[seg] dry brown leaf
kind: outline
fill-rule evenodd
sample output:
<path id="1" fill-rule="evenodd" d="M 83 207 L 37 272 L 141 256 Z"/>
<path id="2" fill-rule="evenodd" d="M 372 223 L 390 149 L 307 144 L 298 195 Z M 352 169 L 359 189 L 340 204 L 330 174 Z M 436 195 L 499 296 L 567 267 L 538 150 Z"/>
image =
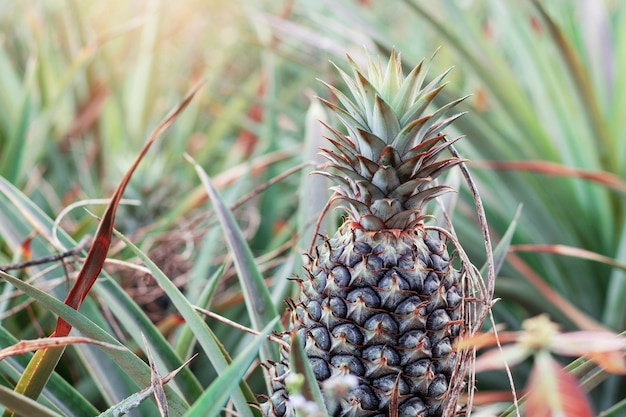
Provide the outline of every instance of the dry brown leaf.
<path id="1" fill-rule="evenodd" d="M 0 361 L 11 356 L 23 354 L 36 351 L 42 349 L 54 347 L 65 346 L 74 344 L 85 343 L 92 344 L 112 349 L 124 350 L 124 347 L 99 341 L 97 340 L 84 337 L 72 336 L 65 336 L 67 337 L 44 338 L 29 340 L 23 340 L 9 347 L 0 350 Z"/>

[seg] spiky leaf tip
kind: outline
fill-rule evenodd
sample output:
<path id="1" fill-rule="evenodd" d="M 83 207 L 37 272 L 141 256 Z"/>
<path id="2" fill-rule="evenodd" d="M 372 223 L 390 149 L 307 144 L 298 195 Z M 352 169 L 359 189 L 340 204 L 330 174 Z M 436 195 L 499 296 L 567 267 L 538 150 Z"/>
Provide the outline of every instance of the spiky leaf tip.
<path id="1" fill-rule="evenodd" d="M 329 128 L 335 151 L 325 149 L 323 153 L 329 161 L 325 174 L 335 181 L 336 200 L 342 200 L 351 222 L 356 222 L 365 230 L 400 229 L 407 228 L 424 216 L 421 212 L 423 205 L 449 187 L 440 187 L 432 180 L 459 162 L 454 158 L 441 160 L 438 155 L 449 146 L 449 142 L 441 143 L 446 136 L 441 131 L 462 114 L 448 114 L 463 98 L 445 104 L 432 112 L 428 110 L 445 85 L 443 81 L 447 71 L 426 83 L 426 67 L 423 61 L 405 76 L 403 72 L 400 55 L 393 51 L 386 66 L 368 56 L 366 70 L 362 70 L 352 58 L 348 57 L 352 72 L 352 76 L 335 66 L 349 90 L 346 95 L 330 84 L 323 83 L 339 100 L 338 104 L 322 100 L 338 117 L 346 134 L 335 128 Z M 429 190 L 437 186 L 436 193 Z"/>

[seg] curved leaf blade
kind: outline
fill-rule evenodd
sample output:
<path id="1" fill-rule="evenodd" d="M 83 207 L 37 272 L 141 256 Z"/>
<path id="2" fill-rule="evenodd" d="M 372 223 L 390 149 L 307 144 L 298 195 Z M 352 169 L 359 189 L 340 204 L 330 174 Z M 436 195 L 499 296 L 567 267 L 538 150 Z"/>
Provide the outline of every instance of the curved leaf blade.
<path id="1" fill-rule="evenodd" d="M 190 156 L 185 156 L 193 165 L 205 188 L 214 206 L 215 211 L 223 228 L 228 245 L 232 254 L 250 319 L 254 329 L 260 331 L 278 315 L 277 311 L 250 249 L 241 232 L 232 214 L 220 197 L 206 173 Z M 270 346 L 263 346 L 261 356 L 263 360 L 279 358 L 277 349 Z"/>
<path id="2" fill-rule="evenodd" d="M 213 382 L 200 398 L 196 401 L 185 415 L 185 417 L 217 417 L 235 389 L 237 388 L 244 375 L 256 357 L 261 347 L 272 330 L 278 321 L 277 317 L 271 321 L 246 349 L 244 349 L 225 371 Z"/>

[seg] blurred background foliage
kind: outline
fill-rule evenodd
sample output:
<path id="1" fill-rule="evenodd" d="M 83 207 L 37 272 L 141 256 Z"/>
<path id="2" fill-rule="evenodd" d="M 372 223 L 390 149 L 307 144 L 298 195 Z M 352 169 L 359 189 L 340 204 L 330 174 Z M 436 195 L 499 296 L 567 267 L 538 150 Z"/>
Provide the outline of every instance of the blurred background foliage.
<path id="1" fill-rule="evenodd" d="M 280 310 L 283 297 L 293 291 L 285 278 L 298 272 L 299 256 L 308 243 L 298 239 L 316 218 L 311 210 L 325 203 L 324 182 L 313 181 L 299 165 L 313 160 L 320 141 L 316 119 L 327 117 L 311 103 L 314 95 L 328 96 L 315 78 L 337 81 L 328 60 L 343 65 L 345 52 L 361 62 L 365 50 L 384 57 L 395 47 L 408 68 L 437 51 L 431 75 L 453 66 L 443 98 L 471 95 L 463 105 L 468 114 L 457 122 L 452 133 L 467 136 L 458 145 L 479 185 L 494 238 L 503 234 L 521 204 L 522 209 L 513 244 L 496 285 L 495 321 L 516 330 L 524 319 L 545 311 L 566 330 L 605 327 L 621 333 L 626 327 L 626 130 L 621 127 L 626 111 L 626 3 L 615 0 L 465 0 L 376 2 L 367 0 L 161 1 L 8 0 L 0 3 L 0 175 L 52 220 L 72 203 L 109 196 L 154 126 L 201 79 L 206 85 L 141 164 L 124 196 L 140 205 L 122 205 L 116 224 L 195 302 L 211 273 L 226 265 L 210 308 L 243 324 L 249 324 L 233 268 L 196 174 L 182 154 L 189 153 L 210 175 L 229 205 L 244 197 L 234 213 Z M 166 297 L 147 275 L 112 263 L 104 268 L 176 343 L 175 315 Z M 5 195 L 0 225 L 0 265 L 61 250 L 39 235 L 33 236 L 32 256 L 23 253 L 30 232 L 27 212 L 11 204 Z M 3 289 L 2 324 L 17 339 L 48 335 L 53 316 L 7 288 Z M 462 184 L 454 222 L 458 234 L 477 266 L 484 262 L 484 248 L 468 190 Z M 626 396 L 625 378 L 611 377 L 591 392 L 597 412 L 606 409 Z M 82 392 L 101 408 L 108 400 L 96 392 L 99 383 L 89 370 L 66 361 L 61 371 L 69 380 L 82 381 Z M 61 219 L 61 227 L 75 242 L 95 230 L 95 220 L 85 210 L 75 209 Z M 244 347 L 239 333 L 222 324 L 214 324 L 216 335 L 230 353 Z M 481 376 L 482 389 L 507 390 L 503 374 Z M 57 290 L 63 292 L 65 270 L 60 265 L 51 271 L 32 271 L 57 279 Z M 114 245 L 110 258 L 133 261 L 132 253 Z M 97 299 L 94 308 L 104 321 L 117 321 Z M 514 369 L 521 388 L 529 368 Z M 213 371 L 197 374 L 203 385 L 211 380 Z M 88 209 L 99 214 L 102 206 L 89 204 Z M 259 189 L 276 178 L 276 184 Z"/>

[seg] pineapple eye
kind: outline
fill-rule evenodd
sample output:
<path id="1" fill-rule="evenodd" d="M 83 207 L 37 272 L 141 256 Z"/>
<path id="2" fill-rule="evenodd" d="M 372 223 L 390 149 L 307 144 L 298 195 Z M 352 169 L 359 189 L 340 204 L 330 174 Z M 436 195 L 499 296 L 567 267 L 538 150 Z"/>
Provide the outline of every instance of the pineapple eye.
<path id="1" fill-rule="evenodd" d="M 457 287 L 453 286 L 447 291 L 446 300 L 448 308 L 455 309 L 458 307 L 462 300 L 462 298 L 458 291 Z"/>
<path id="2" fill-rule="evenodd" d="M 431 397 L 436 398 L 443 395 L 447 392 L 448 387 L 448 383 L 444 375 L 440 375 L 429 385 L 428 392 L 428 396 Z"/>
<path id="3" fill-rule="evenodd" d="M 431 296 L 436 293 L 440 286 L 441 286 L 441 282 L 438 275 L 434 272 L 430 272 L 427 277 L 424 283 L 424 293 L 429 296 Z"/>
<path id="4" fill-rule="evenodd" d="M 389 337 L 398 333 L 398 326 L 395 320 L 391 316 L 390 314 L 384 313 L 379 313 L 367 320 L 364 325 L 365 329 L 369 330 L 376 334 L 379 334 L 384 337 Z"/>
<path id="5" fill-rule="evenodd" d="M 331 275 L 333 277 L 336 284 L 341 287 L 346 287 L 350 283 L 351 277 L 350 273 L 346 267 L 340 266 L 333 268 Z"/>
<path id="6" fill-rule="evenodd" d="M 321 358 L 315 357 L 308 358 L 312 369 L 317 380 L 322 381 L 330 378 L 330 370 L 328 366 L 327 361 Z"/>
<path id="7" fill-rule="evenodd" d="M 433 358 L 443 358 L 447 356 L 452 350 L 452 346 L 451 345 L 449 337 L 445 337 L 438 343 L 432 348 Z"/>
<path id="8" fill-rule="evenodd" d="M 400 362 L 400 356 L 395 350 L 388 346 L 384 345 L 376 345 L 368 348 L 363 351 L 363 355 L 364 359 L 370 362 L 375 363 L 379 363 L 383 361 L 390 366 L 397 366 Z"/>
<path id="9" fill-rule="evenodd" d="M 356 357 L 352 355 L 336 355 L 331 358 L 331 363 L 334 367 L 338 369 L 340 373 L 350 373 L 359 376 L 364 374 L 364 367 L 360 360 Z"/>
<path id="10" fill-rule="evenodd" d="M 322 308 L 326 308 L 328 305 L 331 313 L 336 317 L 341 318 L 345 318 L 347 313 L 347 308 L 345 302 L 341 298 L 337 297 L 330 297 L 330 301 L 324 300 L 322 303 Z"/>
<path id="11" fill-rule="evenodd" d="M 423 415 L 426 410 L 426 406 L 422 400 L 414 397 L 404 402 L 399 408 L 399 417 L 410 417 Z"/>
<path id="12" fill-rule="evenodd" d="M 422 377 L 431 375 L 433 372 L 431 368 L 431 360 L 424 358 L 411 363 L 405 367 L 405 375 L 412 377 Z"/>
<path id="13" fill-rule="evenodd" d="M 354 252 L 363 255 L 367 255 L 371 253 L 372 249 L 371 245 L 368 244 L 364 242 L 356 242 L 354 246 Z"/>
<path id="14" fill-rule="evenodd" d="M 381 390 L 382 392 L 386 393 L 390 393 L 397 388 L 400 395 L 404 395 L 409 392 L 409 388 L 406 382 L 402 378 L 398 378 L 398 375 L 390 374 L 383 377 L 379 378 L 374 381 L 374 386 Z"/>
<path id="15" fill-rule="evenodd" d="M 371 389 L 366 386 L 362 385 L 350 391 L 349 398 L 349 402 L 354 405 L 360 404 L 361 408 L 365 410 L 378 410 L 379 404 L 379 400 Z"/>
<path id="16" fill-rule="evenodd" d="M 370 288 L 365 287 L 363 288 L 358 288 L 350 292 L 347 297 L 347 301 L 352 304 L 357 303 L 365 304 L 364 305 L 369 308 L 378 308 L 380 305 L 380 300 L 378 296 L 374 290 Z"/>
<path id="17" fill-rule="evenodd" d="M 321 319 L 322 311 L 320 304 L 316 301 L 312 301 L 308 303 L 307 302 L 306 311 L 311 321 L 317 322 Z"/>
<path id="18" fill-rule="evenodd" d="M 432 330 L 443 330 L 450 321 L 450 318 L 447 312 L 443 309 L 438 309 L 431 313 L 428 319 L 427 323 L 427 327 Z"/>
<path id="19" fill-rule="evenodd" d="M 325 327 L 320 326 L 310 330 L 309 333 L 312 338 L 317 346 L 318 347 L 326 351 L 330 350 L 330 337 L 328 331 Z"/>
<path id="20" fill-rule="evenodd" d="M 402 348 L 409 349 L 414 349 L 418 347 L 425 348 L 430 348 L 430 341 L 425 332 L 420 330 L 411 330 L 403 335 L 399 340 L 399 344 Z"/>
<path id="21" fill-rule="evenodd" d="M 349 323 L 345 323 L 334 328 L 332 332 L 333 336 L 337 338 L 344 338 L 349 343 L 353 345 L 362 345 L 364 339 L 363 335 L 356 325 Z"/>

